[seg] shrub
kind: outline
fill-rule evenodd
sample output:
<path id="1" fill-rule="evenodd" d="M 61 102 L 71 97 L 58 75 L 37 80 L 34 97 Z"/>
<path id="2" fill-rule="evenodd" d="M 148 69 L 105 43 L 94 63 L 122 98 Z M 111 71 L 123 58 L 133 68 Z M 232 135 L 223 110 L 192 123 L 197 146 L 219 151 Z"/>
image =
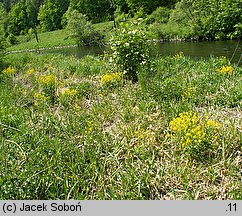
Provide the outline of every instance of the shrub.
<path id="1" fill-rule="evenodd" d="M 113 52 L 111 56 L 111 63 L 114 63 L 114 66 L 116 66 L 118 71 L 122 71 L 125 78 L 134 82 L 138 81 L 137 71 L 140 66 L 144 67 L 149 65 L 149 49 L 148 34 L 146 29 L 142 26 L 140 22 L 135 22 L 133 23 L 125 23 L 127 24 L 120 23 L 120 28 L 116 28 L 116 34 L 112 38 L 110 42 L 111 44 L 111 49 Z"/>
<path id="2" fill-rule="evenodd" d="M 10 45 L 14 45 L 18 43 L 18 41 L 16 37 L 12 34 L 9 34 L 8 38 L 7 36 L 7 41 Z"/>
<path id="3" fill-rule="evenodd" d="M 82 45 L 94 45 L 98 44 L 102 41 L 103 37 L 99 32 L 95 31 L 91 23 L 87 20 L 86 16 L 82 14 L 75 10 L 74 10 L 72 11 L 71 11 L 69 16 L 68 17 L 68 22 L 66 27 L 69 32 L 69 36 L 76 39 L 76 41 L 79 46 Z"/>
<path id="4" fill-rule="evenodd" d="M 147 22 L 148 24 L 155 23 L 167 23 L 169 19 L 170 10 L 168 8 L 164 7 L 158 7 L 152 14 L 147 17 Z"/>

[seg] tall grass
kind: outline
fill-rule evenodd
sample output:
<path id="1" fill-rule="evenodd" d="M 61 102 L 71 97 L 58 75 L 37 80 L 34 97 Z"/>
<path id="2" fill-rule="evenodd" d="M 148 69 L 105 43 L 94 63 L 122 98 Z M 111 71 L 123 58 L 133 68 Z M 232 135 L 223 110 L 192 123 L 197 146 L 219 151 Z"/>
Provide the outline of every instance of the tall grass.
<path id="1" fill-rule="evenodd" d="M 155 59 L 151 62 L 153 69 L 151 74 L 147 71 L 139 70 L 139 82 L 134 84 L 116 77 L 115 72 L 102 57 L 86 57 L 80 60 L 59 55 L 39 55 L 30 54 L 8 55 L 6 59 L 6 68 L 11 65 L 14 72 L 8 69 L 0 73 L 0 159 L 2 165 L 0 169 L 0 199 L 7 199 L 241 199 L 241 175 L 240 171 L 242 134 L 241 129 L 241 89 L 242 68 L 233 66 L 233 73 L 221 73 L 222 66 L 230 66 L 229 61 L 223 58 L 197 61 L 184 57 L 181 53 L 175 56 Z M 185 112 L 196 113 L 199 117 L 197 124 L 204 125 L 202 129 L 205 136 L 198 147 L 195 137 L 185 149 L 180 145 L 187 134 L 173 131 L 171 125 L 172 120 L 178 121 L 179 115 Z M 219 131 L 213 130 L 205 124 L 206 118 L 220 125 Z M 193 157 L 198 149 L 200 157 Z M 55 79 L 48 80 L 49 75 Z M 55 99 L 51 100 L 50 93 Z M 208 145 L 207 149 L 201 148 Z"/>

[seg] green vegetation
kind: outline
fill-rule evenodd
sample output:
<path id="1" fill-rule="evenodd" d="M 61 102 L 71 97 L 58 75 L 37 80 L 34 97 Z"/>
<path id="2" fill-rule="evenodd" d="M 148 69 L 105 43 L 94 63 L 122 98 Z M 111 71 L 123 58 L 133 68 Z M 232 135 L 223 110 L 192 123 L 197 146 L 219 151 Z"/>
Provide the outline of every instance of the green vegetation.
<path id="1" fill-rule="evenodd" d="M 60 0 L 12 0 L 0 5 L 0 26 L 0 51 L 5 43 L 9 44 L 7 51 L 46 48 L 79 44 L 89 45 L 105 36 L 111 47 L 111 53 L 96 57 L 86 56 L 81 59 L 54 54 L 45 54 L 23 53 L 0 56 L 0 152 L 0 199 L 177 199 L 241 199 L 241 169 L 242 118 L 241 114 L 242 100 L 242 68 L 233 65 L 224 57 L 198 61 L 187 57 L 181 52 L 173 56 L 150 58 L 149 47 L 150 39 L 210 38 L 215 39 L 241 38 L 241 12 L 240 1 L 220 0 L 193 1 L 187 0 L 175 1 L 111 0 L 100 1 Z M 134 24 L 136 19 L 143 22 Z"/>
<path id="2" fill-rule="evenodd" d="M 16 54 L 7 56 L 4 69 L 0 75 L 0 144 L 1 175 L 0 180 L 0 199 L 7 199 L 241 199 L 240 186 L 241 188 L 240 157 L 242 138 L 241 132 L 242 68 L 231 65 L 227 59 L 223 58 L 196 61 L 186 57 L 181 53 L 173 56 L 151 60 L 153 71 L 151 76 L 148 69 L 139 68 L 137 84 L 126 81 L 105 58 L 87 56 L 80 60 L 59 55 Z"/>
<path id="3" fill-rule="evenodd" d="M 43 48 L 50 48 L 66 46 L 72 46 L 77 45 L 77 43 L 76 39 L 69 36 L 69 32 L 65 29 L 61 30 L 57 30 L 55 31 L 42 33 L 38 34 L 39 40 L 39 42 L 37 43 L 33 34 L 31 35 L 18 36 L 17 39 L 19 43 L 10 47 L 7 47 L 7 51 L 16 51 L 27 50 Z M 93 24 L 94 31 L 98 31 L 101 35 L 105 35 L 105 41 L 109 40 L 113 34 L 112 30 L 113 28 L 113 22 L 111 21 L 112 22 L 103 23 Z"/>
<path id="4" fill-rule="evenodd" d="M 24 35 L 30 39 L 33 35 L 37 43 L 39 40 L 38 35 L 43 32 L 53 31 L 67 28 L 68 19 L 68 14 L 72 11 L 85 16 L 87 21 L 93 23 L 104 23 L 113 21 L 116 28 L 120 22 L 134 19 L 143 18 L 146 24 L 154 34 L 153 39 L 163 40 L 166 39 L 194 39 L 203 40 L 211 39 L 215 40 L 230 39 L 238 39 L 242 37 L 241 19 L 242 21 L 241 0 L 181 0 L 166 1 L 156 0 L 126 0 L 122 1 L 118 0 L 95 0 L 90 1 L 72 0 L 12 0 L 8 1 L 0 1 L 0 35 L 8 39 L 9 46 L 17 44 L 16 36 Z M 90 30 L 87 35 L 91 34 L 95 39 L 104 37 L 102 32 L 94 32 Z M 83 23 L 76 18 L 74 26 L 81 26 Z M 72 28 L 75 32 L 71 35 L 79 35 L 82 31 Z"/>
<path id="5" fill-rule="evenodd" d="M 69 33 L 69 37 L 74 38 L 78 46 L 83 45 L 96 45 L 100 44 L 103 38 L 97 31 L 95 31 L 91 23 L 87 20 L 86 16 L 80 13 L 76 10 L 72 10 L 74 11 L 71 11 L 66 15 L 67 19 L 67 27 L 66 27 Z"/>
<path id="6" fill-rule="evenodd" d="M 123 74 L 126 78 L 135 82 L 139 79 L 137 73 L 139 67 L 148 67 L 149 63 L 149 49 L 148 38 L 146 29 L 142 28 L 140 21 L 132 24 L 126 23 L 120 23 L 120 27 L 116 29 L 115 35 L 111 40 L 111 46 L 112 54 L 110 60 L 111 64 L 115 66 L 118 71 L 123 71 Z"/>

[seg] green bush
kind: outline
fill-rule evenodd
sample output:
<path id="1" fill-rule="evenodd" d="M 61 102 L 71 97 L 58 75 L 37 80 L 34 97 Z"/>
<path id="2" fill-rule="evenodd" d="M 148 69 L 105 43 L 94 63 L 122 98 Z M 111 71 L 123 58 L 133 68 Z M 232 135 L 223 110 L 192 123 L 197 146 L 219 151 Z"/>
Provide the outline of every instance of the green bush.
<path id="1" fill-rule="evenodd" d="M 155 23 L 167 23 L 169 19 L 170 10 L 168 8 L 164 7 L 158 7 L 152 14 L 147 17 L 147 22 L 148 24 Z"/>
<path id="2" fill-rule="evenodd" d="M 0 36 L 0 72 L 2 68 L 2 61 L 4 54 L 3 53 L 4 49 L 3 40 L 1 38 Z"/>
<path id="3" fill-rule="evenodd" d="M 125 23 L 127 24 L 120 23 L 120 28 L 116 28 L 116 33 L 111 39 L 110 43 L 111 45 L 111 49 L 113 52 L 110 59 L 112 63 L 116 67 L 118 71 L 122 71 L 125 78 L 134 82 L 138 81 L 137 71 L 140 66 L 144 67 L 149 64 L 149 46 L 147 30 L 142 26 L 140 22 L 136 22 L 132 23 Z"/>
<path id="4" fill-rule="evenodd" d="M 75 39 L 76 39 L 76 43 L 79 45 L 95 45 L 100 43 L 103 39 L 103 37 L 99 32 L 95 31 L 91 23 L 87 20 L 86 16 L 80 13 L 76 10 L 74 10 L 69 13 L 67 26 L 66 27 L 69 32 L 69 36 Z"/>
<path id="5" fill-rule="evenodd" d="M 18 41 L 16 37 L 12 34 L 9 34 L 8 38 L 7 36 L 7 41 L 10 45 L 14 45 L 18 43 Z"/>

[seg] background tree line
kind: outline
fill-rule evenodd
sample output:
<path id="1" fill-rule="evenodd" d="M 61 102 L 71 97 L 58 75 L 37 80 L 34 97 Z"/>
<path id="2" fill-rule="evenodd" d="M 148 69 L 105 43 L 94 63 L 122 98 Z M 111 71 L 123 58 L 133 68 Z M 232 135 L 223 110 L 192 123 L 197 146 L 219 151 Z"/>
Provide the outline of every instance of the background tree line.
<path id="1" fill-rule="evenodd" d="M 242 27 L 242 0 L 153 0 L 0 0 L 0 38 L 7 38 L 10 42 L 14 43 L 14 36 L 23 35 L 29 33 L 37 35 L 37 30 L 42 32 L 55 30 L 64 28 L 67 24 L 65 16 L 69 9 L 78 11 L 80 13 L 85 15 L 88 21 L 95 23 L 104 22 L 116 19 L 118 12 L 132 17 L 136 15 L 151 18 L 156 22 L 167 22 L 170 20 L 181 25 L 187 25 L 191 26 L 195 34 L 199 37 L 205 37 L 215 39 L 241 37 Z"/>

